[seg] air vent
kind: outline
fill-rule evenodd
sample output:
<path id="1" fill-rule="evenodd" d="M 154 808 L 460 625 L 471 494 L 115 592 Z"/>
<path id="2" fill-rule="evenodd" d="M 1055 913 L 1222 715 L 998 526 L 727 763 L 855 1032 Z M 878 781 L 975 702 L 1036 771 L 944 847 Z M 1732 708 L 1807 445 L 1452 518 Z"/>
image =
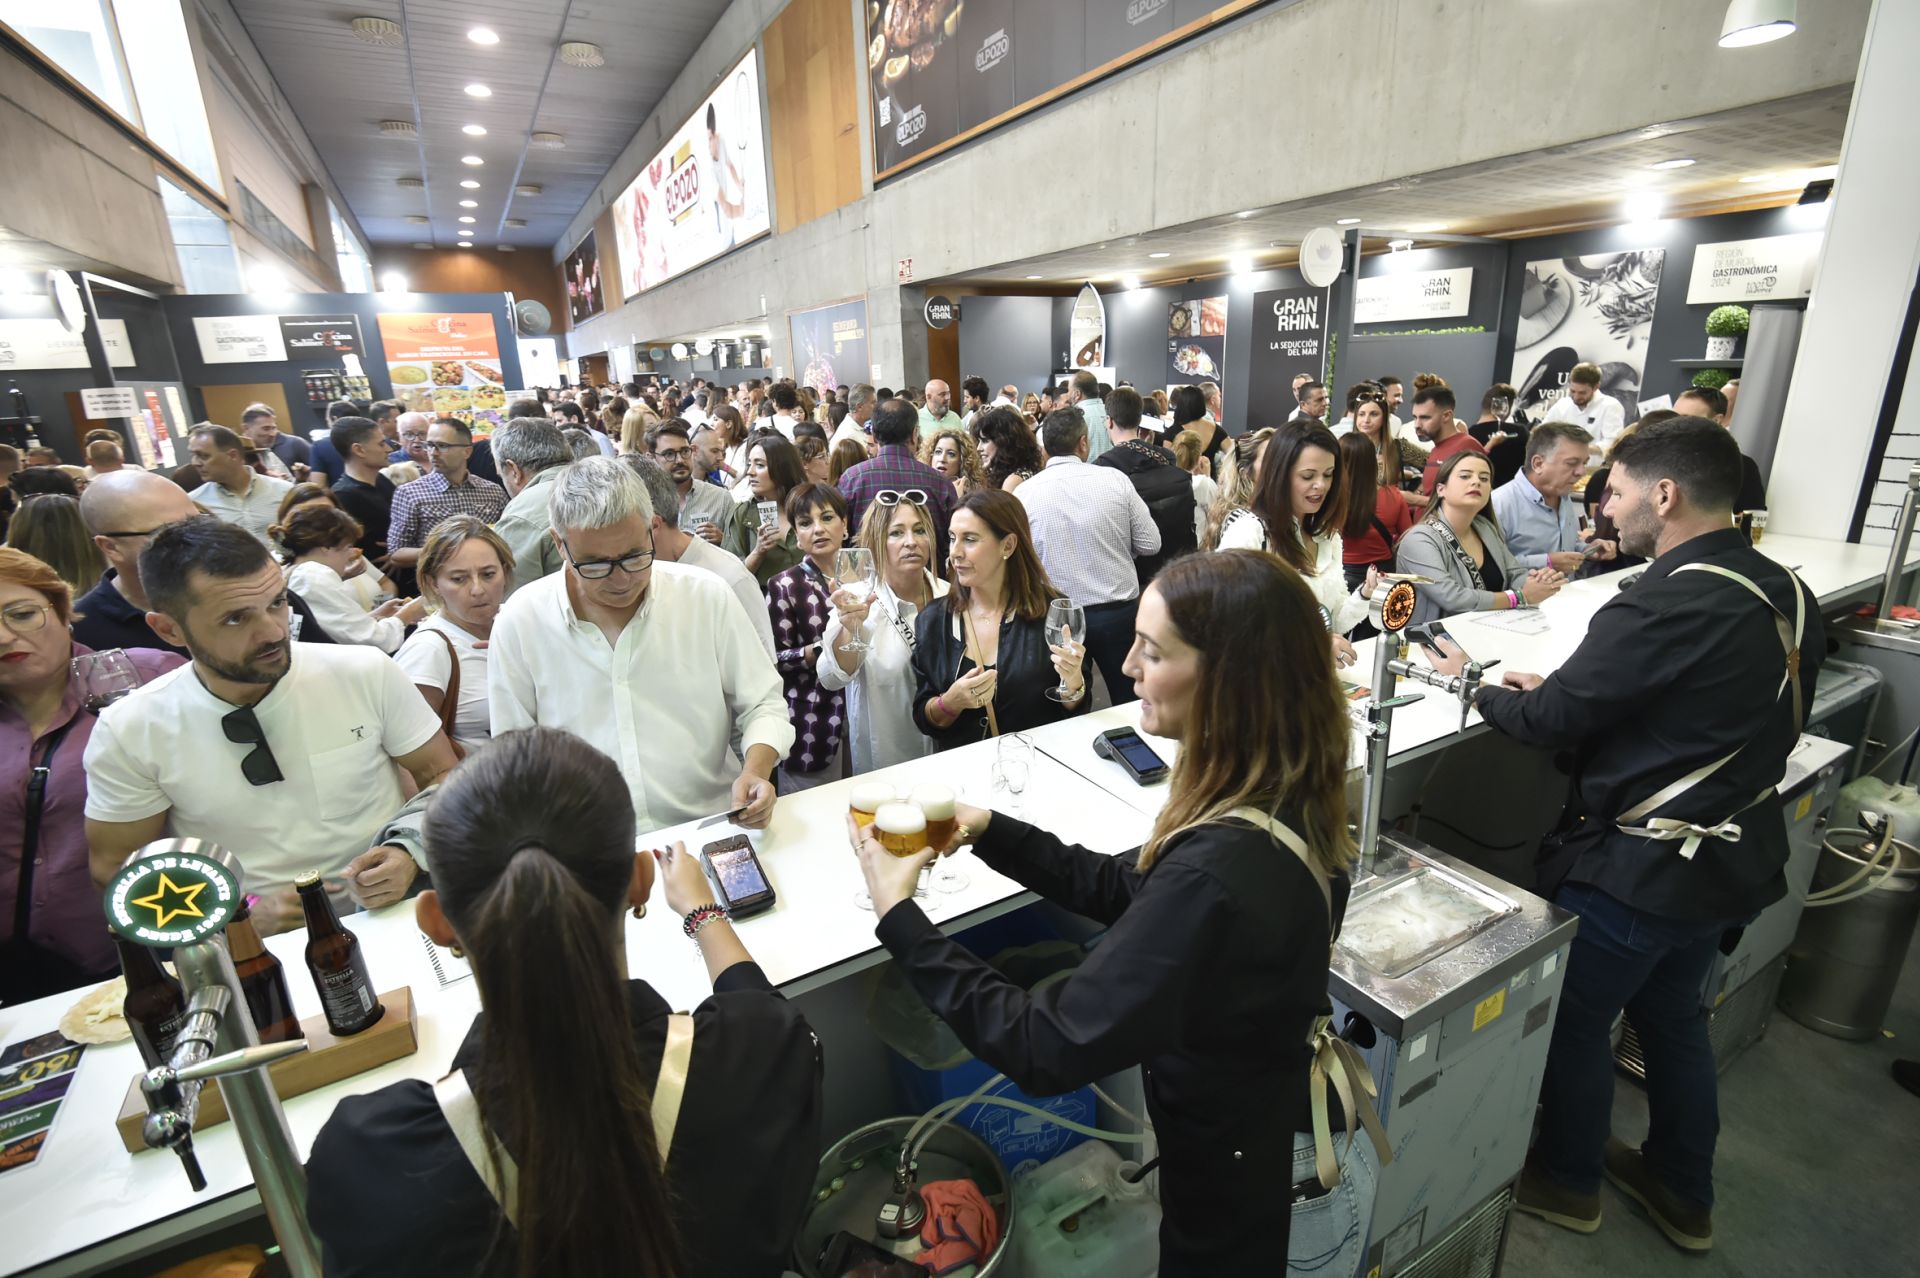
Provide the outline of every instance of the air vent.
<path id="1" fill-rule="evenodd" d="M 381 120 L 378 126 L 382 135 L 395 140 L 410 140 L 417 138 L 417 129 L 413 122 L 401 120 Z"/>
<path id="2" fill-rule="evenodd" d="M 505 227 L 518 229 L 527 227 L 527 223 L 526 219 L 512 218 L 507 218 L 504 223 Z"/>
<path id="3" fill-rule="evenodd" d="M 516 251 L 515 246 L 508 244 L 497 244 L 496 249 L 500 252 L 512 252 Z"/>
<path id="4" fill-rule="evenodd" d="M 421 215 L 410 215 L 405 218 L 406 222 L 411 225 L 427 225 L 431 221 L 428 217 Z"/>
<path id="5" fill-rule="evenodd" d="M 424 189 L 425 183 L 423 179 L 415 177 L 403 177 L 396 180 L 396 185 L 403 189 L 414 190 Z"/>
<path id="6" fill-rule="evenodd" d="M 543 193 L 543 187 L 538 184 L 518 184 L 514 189 L 516 195 L 528 197 L 537 197 Z"/>
<path id="7" fill-rule="evenodd" d="M 558 53 L 561 61 L 569 66 L 582 69 L 598 68 L 606 63 L 601 47 L 591 43 L 570 41 L 560 44 Z"/>
<path id="8" fill-rule="evenodd" d="M 431 243 L 425 242 L 415 242 L 410 246 L 416 250 L 430 250 L 434 247 Z"/>
<path id="9" fill-rule="evenodd" d="M 402 29 L 396 22 L 380 17 L 361 16 L 353 18 L 350 25 L 354 37 L 367 44 L 387 48 L 399 47 L 404 41 Z"/>
<path id="10" fill-rule="evenodd" d="M 535 132 L 530 135 L 529 142 L 530 149 L 551 150 L 566 149 L 566 140 L 563 134 L 552 132 Z"/>

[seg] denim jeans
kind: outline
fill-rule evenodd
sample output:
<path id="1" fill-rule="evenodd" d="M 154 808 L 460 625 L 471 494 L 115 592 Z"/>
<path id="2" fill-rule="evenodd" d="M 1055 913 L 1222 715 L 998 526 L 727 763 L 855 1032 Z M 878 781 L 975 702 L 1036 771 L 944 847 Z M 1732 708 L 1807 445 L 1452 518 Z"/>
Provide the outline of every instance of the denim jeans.
<path id="1" fill-rule="evenodd" d="M 1349 1145 L 1345 1131 L 1337 1125 L 1333 1132 L 1335 1154 L 1342 1173 L 1341 1184 L 1321 1196 L 1291 1206 L 1287 1274 L 1345 1278 L 1358 1272 L 1360 1256 L 1366 1249 L 1379 1172 L 1378 1159 L 1369 1136 L 1361 1130 Z M 1293 1182 L 1297 1184 L 1317 1177 L 1312 1133 L 1297 1133 L 1293 1157 Z"/>
<path id="2" fill-rule="evenodd" d="M 1553 901 L 1581 917 L 1572 945 L 1541 1092 L 1541 1123 L 1534 1153 L 1536 1164 L 1554 1181 L 1575 1193 L 1597 1193 L 1603 1175 L 1604 1145 L 1609 1133 L 1614 1080 L 1610 1025 L 1623 1008 L 1635 1028 L 1644 1053 L 1650 1124 L 1643 1150 L 1650 1171 L 1671 1191 L 1701 1206 L 1712 1206 L 1712 1162 L 1718 1127 L 1716 1070 L 1700 993 L 1722 935 L 1743 920 L 1681 921 L 1640 911 L 1589 885 L 1567 882 L 1555 893 Z"/>
<path id="3" fill-rule="evenodd" d="M 1111 704 L 1117 705 L 1136 700 L 1132 681 L 1122 673 L 1121 667 L 1133 642 L 1138 599 L 1086 607 L 1086 655 L 1099 670 L 1105 682 Z M 1083 676 L 1091 677 L 1092 670 L 1083 663 Z"/>

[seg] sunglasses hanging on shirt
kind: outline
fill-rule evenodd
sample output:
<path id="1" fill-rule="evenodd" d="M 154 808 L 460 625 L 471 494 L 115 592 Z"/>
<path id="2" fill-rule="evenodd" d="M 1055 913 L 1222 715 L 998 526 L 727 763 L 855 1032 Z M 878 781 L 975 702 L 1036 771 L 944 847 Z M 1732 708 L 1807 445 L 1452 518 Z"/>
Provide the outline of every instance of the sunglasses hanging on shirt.
<path id="1" fill-rule="evenodd" d="M 267 742 L 262 728 L 252 707 L 241 707 L 222 717 L 223 731 L 230 742 L 255 747 L 242 759 L 241 768 L 244 778 L 253 786 L 263 786 L 284 780 L 284 776 Z"/>

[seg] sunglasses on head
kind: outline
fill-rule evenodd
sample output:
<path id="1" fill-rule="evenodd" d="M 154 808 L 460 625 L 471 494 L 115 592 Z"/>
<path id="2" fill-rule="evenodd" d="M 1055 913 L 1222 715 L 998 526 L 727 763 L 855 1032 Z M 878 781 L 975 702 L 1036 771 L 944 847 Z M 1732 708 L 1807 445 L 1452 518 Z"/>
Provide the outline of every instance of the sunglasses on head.
<path id="1" fill-rule="evenodd" d="M 284 780 L 284 776 L 267 742 L 262 728 L 252 707 L 242 707 L 224 715 L 221 721 L 226 738 L 231 742 L 255 747 L 242 759 L 241 769 L 246 780 L 253 786 L 263 786 Z"/>
<path id="2" fill-rule="evenodd" d="M 883 490 L 875 494 L 874 501 L 881 505 L 891 507 L 899 504 L 904 501 L 914 505 L 925 506 L 929 504 L 929 495 L 925 490 L 917 489 Z"/>

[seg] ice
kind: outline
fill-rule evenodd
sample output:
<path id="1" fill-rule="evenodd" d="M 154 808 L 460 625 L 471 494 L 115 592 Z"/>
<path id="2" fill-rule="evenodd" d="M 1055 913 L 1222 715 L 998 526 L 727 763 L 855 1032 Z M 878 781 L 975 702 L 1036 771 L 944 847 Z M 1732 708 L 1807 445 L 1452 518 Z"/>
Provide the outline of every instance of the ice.
<path id="1" fill-rule="evenodd" d="M 1493 902 L 1467 893 L 1447 880 L 1421 869 L 1378 891 L 1369 893 L 1349 909 L 1339 940 L 1340 948 L 1383 975 L 1398 977 L 1469 936 L 1506 911 Z"/>

